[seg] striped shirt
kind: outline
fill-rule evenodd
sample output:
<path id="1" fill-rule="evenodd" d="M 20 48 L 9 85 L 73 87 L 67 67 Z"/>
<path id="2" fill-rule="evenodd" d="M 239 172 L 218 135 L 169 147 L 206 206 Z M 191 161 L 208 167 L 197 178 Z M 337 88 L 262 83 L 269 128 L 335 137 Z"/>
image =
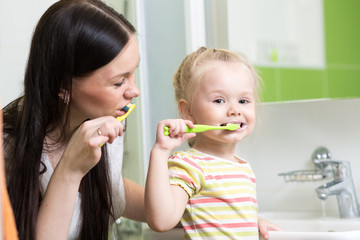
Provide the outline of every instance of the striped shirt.
<path id="1" fill-rule="evenodd" d="M 200 152 L 194 149 L 187 150 L 173 153 L 169 160 L 169 170 L 170 184 L 174 185 L 178 185 L 186 191 L 190 198 L 181 221 L 185 231 L 185 239 L 224 239 L 259 240 L 258 225 L 256 191 L 256 183 L 255 176 L 248 162 L 242 160 L 242 163 L 230 161 Z"/>

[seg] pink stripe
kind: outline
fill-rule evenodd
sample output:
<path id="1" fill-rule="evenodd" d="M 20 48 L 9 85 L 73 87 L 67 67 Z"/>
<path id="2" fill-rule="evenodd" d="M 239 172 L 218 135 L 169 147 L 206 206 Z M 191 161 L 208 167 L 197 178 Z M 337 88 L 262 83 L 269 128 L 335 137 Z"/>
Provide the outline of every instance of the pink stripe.
<path id="1" fill-rule="evenodd" d="M 193 159 L 206 160 L 214 160 L 214 158 L 208 157 L 202 157 L 192 156 Z"/>
<path id="2" fill-rule="evenodd" d="M 257 223 L 252 222 L 249 222 L 245 223 L 230 223 L 226 224 L 212 223 L 206 223 L 194 225 L 188 226 L 184 226 L 185 231 L 186 230 L 190 230 L 202 228 L 219 228 L 223 227 L 228 228 L 238 228 L 253 227 L 257 227 Z"/>
<path id="3" fill-rule="evenodd" d="M 240 174 L 236 175 L 221 175 L 211 176 L 213 175 L 206 176 L 206 180 L 210 180 L 213 179 L 218 180 L 223 179 L 238 178 L 242 178 L 247 179 L 254 183 L 256 183 L 256 179 L 255 178 L 251 178 L 246 175 Z"/>
<path id="4" fill-rule="evenodd" d="M 176 176 L 187 182 L 192 185 L 195 186 L 195 185 L 192 179 L 185 175 L 180 174 L 176 174 Z"/>
<path id="5" fill-rule="evenodd" d="M 202 169 L 200 167 L 190 160 L 188 158 L 184 157 L 185 158 L 179 158 L 179 159 L 184 161 L 196 168 L 200 170 L 202 173 Z M 177 157 L 175 156 L 174 156 L 169 159 L 173 159 Z"/>
<path id="6" fill-rule="evenodd" d="M 183 158 L 182 160 L 183 160 L 194 167 L 198 169 L 202 172 L 202 169 L 196 164 L 192 161 L 187 158 Z"/>
<path id="7" fill-rule="evenodd" d="M 191 155 L 192 159 L 205 160 L 214 160 L 214 158 L 208 157 L 202 157 L 192 156 Z M 183 159 L 179 156 L 175 155 L 171 157 L 171 159 L 178 158 Z"/>
<path id="8" fill-rule="evenodd" d="M 190 199 L 190 203 L 192 204 L 207 203 L 213 203 L 224 202 L 228 203 L 241 202 L 250 202 L 257 203 L 257 200 L 251 197 L 243 197 L 241 198 L 236 198 L 224 199 L 214 198 L 196 199 Z"/>

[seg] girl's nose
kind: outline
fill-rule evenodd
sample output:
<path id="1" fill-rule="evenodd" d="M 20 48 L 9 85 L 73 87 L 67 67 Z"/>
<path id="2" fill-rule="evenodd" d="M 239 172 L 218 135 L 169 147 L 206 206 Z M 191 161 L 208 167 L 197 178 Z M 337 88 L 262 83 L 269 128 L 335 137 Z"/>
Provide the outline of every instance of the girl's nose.
<path id="1" fill-rule="evenodd" d="M 241 115 L 241 111 L 239 106 L 237 105 L 239 104 L 233 104 L 229 107 L 228 111 L 228 115 L 231 116 L 239 116 Z"/>

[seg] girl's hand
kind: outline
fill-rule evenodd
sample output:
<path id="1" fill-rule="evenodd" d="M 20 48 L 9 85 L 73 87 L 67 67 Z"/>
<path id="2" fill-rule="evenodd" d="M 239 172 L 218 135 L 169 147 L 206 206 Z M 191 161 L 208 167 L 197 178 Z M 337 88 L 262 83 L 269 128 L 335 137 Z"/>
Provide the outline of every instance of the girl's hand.
<path id="1" fill-rule="evenodd" d="M 188 120 L 178 119 L 168 119 L 159 122 L 157 128 L 156 140 L 154 148 L 156 146 L 163 150 L 171 152 L 174 149 L 180 146 L 183 142 L 192 137 L 196 136 L 196 134 L 194 133 L 185 133 L 186 129 L 186 125 L 193 129 L 194 126 L 192 122 Z M 169 135 L 167 136 L 164 135 L 164 128 L 165 126 L 169 127 Z"/>
<path id="2" fill-rule="evenodd" d="M 84 122 L 74 133 L 71 138 L 63 154 L 59 163 L 63 167 L 72 173 L 81 178 L 92 168 L 97 164 L 101 156 L 101 146 L 106 142 L 112 143 L 116 137 L 121 136 L 123 132 L 123 125 L 116 118 L 109 116 L 105 117 L 102 117 Z"/>
<path id="3" fill-rule="evenodd" d="M 258 225 L 259 231 L 262 237 L 266 240 L 270 237 L 269 236 L 268 231 L 283 231 L 283 229 L 277 225 L 271 222 L 260 217 L 258 217 Z"/>

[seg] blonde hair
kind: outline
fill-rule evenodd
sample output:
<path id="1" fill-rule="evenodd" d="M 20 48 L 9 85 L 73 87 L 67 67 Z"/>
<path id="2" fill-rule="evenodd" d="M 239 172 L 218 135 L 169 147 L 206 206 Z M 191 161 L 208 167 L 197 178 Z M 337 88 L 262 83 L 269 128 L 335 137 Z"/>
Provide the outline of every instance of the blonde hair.
<path id="1" fill-rule="evenodd" d="M 195 93 L 200 82 L 204 75 L 212 69 L 216 64 L 210 64 L 216 61 L 226 62 L 233 63 L 240 63 L 244 65 L 250 72 L 253 77 L 254 81 L 254 91 L 257 102 L 260 102 L 259 94 L 262 81 L 255 69 L 248 61 L 245 57 L 240 54 L 227 50 L 223 49 L 216 49 L 212 48 L 200 47 L 198 50 L 186 56 L 178 68 L 174 75 L 173 81 L 173 85 L 175 90 L 175 97 L 178 102 L 183 99 L 191 104 Z M 195 143 L 195 138 L 189 140 L 189 146 L 192 147 Z"/>

